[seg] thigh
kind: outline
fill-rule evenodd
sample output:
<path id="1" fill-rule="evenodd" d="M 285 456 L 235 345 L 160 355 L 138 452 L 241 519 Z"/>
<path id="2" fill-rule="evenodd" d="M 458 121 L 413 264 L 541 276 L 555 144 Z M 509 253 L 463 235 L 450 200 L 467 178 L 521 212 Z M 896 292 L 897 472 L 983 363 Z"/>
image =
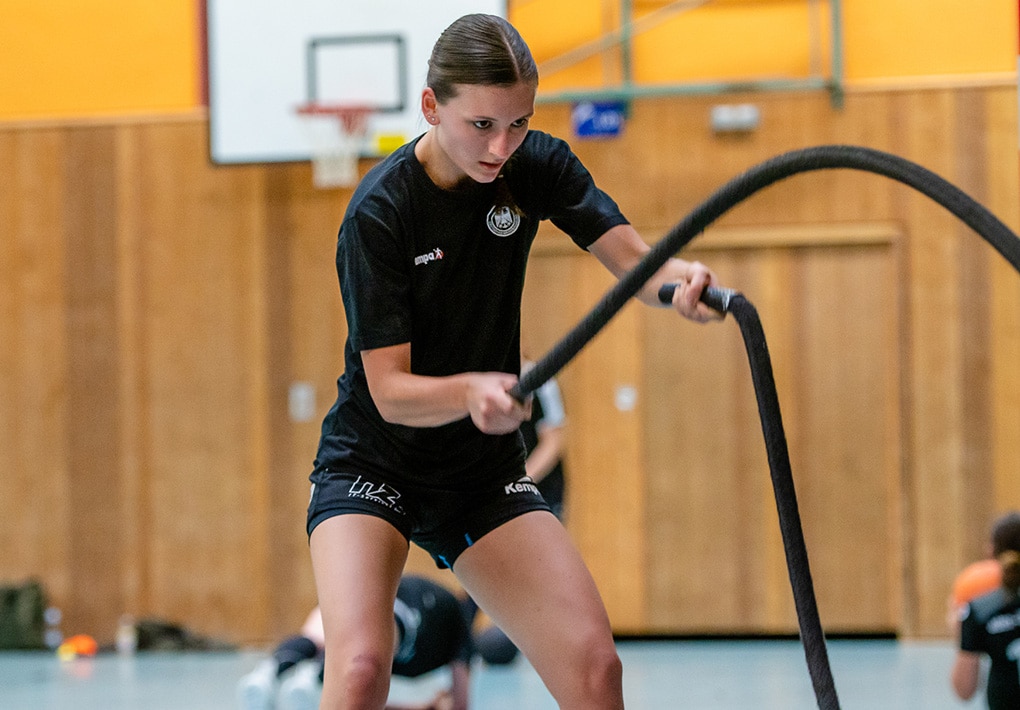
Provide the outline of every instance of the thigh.
<path id="1" fill-rule="evenodd" d="M 613 645 L 611 626 L 603 603 L 590 573 L 562 525 L 549 511 L 535 511 L 517 517 L 489 533 L 461 555 L 453 569 L 467 591 L 502 630 L 515 642 L 544 677 L 560 669 L 568 674 L 576 671 L 571 662 L 583 663 L 591 653 L 609 652 Z"/>
<path id="2" fill-rule="evenodd" d="M 392 654 L 393 634 L 393 604 L 400 577 L 408 552 L 408 541 L 392 524 L 376 516 L 351 513 L 329 518 L 318 524 L 312 532 L 309 542 L 327 650 L 339 657 L 366 652 Z"/>

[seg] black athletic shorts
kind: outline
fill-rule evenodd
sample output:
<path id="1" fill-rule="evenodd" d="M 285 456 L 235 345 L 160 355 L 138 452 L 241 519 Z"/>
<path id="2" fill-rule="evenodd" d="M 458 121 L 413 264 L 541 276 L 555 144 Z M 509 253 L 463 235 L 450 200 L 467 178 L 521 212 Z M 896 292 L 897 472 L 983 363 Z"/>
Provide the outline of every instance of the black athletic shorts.
<path id="1" fill-rule="evenodd" d="M 388 521 L 404 535 L 431 555 L 439 568 L 451 568 L 459 555 L 485 534 L 514 518 L 534 510 L 550 510 L 535 484 L 515 466 L 511 476 L 498 479 L 477 489 L 469 491 L 434 488 L 393 478 L 377 472 L 367 473 L 342 472 L 319 466 L 310 476 L 312 486 L 307 521 L 307 532 L 309 536 L 317 525 L 330 517 L 350 513 L 370 514 Z"/>

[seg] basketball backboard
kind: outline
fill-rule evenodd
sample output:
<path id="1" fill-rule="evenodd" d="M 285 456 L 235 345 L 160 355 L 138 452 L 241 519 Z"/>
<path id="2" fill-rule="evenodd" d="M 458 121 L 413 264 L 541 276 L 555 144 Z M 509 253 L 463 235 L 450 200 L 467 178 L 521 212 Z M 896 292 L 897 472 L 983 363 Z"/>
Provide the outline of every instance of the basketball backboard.
<path id="1" fill-rule="evenodd" d="M 433 44 L 445 27 L 464 14 L 482 12 L 506 17 L 506 0 L 242 0 L 207 0 L 207 19 L 210 151 L 213 162 L 225 164 L 309 160 L 313 151 L 296 108 L 311 103 L 365 106 L 373 110 L 361 153 L 366 156 L 384 155 L 425 130 L 419 101 Z"/>

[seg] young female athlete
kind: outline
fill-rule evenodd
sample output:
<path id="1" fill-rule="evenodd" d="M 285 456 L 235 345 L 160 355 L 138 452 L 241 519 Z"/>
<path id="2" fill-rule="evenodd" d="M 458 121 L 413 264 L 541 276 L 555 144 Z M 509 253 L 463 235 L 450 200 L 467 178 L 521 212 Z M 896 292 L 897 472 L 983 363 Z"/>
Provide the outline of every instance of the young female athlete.
<path id="1" fill-rule="evenodd" d="M 548 219 L 619 277 L 650 250 L 607 195 L 600 191 L 565 142 L 529 128 L 538 80 L 536 65 L 519 33 L 502 18 L 469 14 L 446 28 L 434 46 L 420 106 L 430 129 L 370 170 L 353 194 L 339 232 L 336 259 L 348 330 L 337 401 L 325 418 L 314 471 L 307 527 L 327 647 L 322 708 L 381 708 L 385 702 L 393 649 L 392 604 L 411 540 L 429 552 L 440 567 L 451 567 L 466 591 L 527 656 L 562 709 L 623 708 L 622 671 L 605 608 L 583 560 L 525 472 L 519 427 L 531 408 L 508 395 L 520 369 L 520 307 L 526 260 L 540 220 Z M 641 290 L 640 300 L 655 305 L 660 283 L 678 282 L 672 306 L 683 315 L 700 323 L 719 317 L 697 300 L 715 277 L 704 265 L 673 259 Z"/>
<path id="2" fill-rule="evenodd" d="M 976 693 L 980 680 L 982 655 L 990 658 L 986 692 L 989 710 L 1014 709 L 1020 707 L 1020 513 L 1012 512 L 996 520 L 992 537 L 993 557 L 1000 565 L 1000 583 L 997 589 L 977 597 L 966 604 L 960 615 L 959 645 L 951 675 L 952 685 L 958 697 L 967 701 Z"/>

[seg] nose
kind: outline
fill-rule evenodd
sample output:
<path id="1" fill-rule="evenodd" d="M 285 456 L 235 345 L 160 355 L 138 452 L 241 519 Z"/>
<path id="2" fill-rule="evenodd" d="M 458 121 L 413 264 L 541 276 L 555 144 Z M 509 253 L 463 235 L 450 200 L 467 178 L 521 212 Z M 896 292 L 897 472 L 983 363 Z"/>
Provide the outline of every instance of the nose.
<path id="1" fill-rule="evenodd" d="M 491 139 L 488 146 L 490 154 L 502 161 L 508 159 L 512 151 L 511 146 L 511 139 L 509 131 L 499 131 Z"/>

